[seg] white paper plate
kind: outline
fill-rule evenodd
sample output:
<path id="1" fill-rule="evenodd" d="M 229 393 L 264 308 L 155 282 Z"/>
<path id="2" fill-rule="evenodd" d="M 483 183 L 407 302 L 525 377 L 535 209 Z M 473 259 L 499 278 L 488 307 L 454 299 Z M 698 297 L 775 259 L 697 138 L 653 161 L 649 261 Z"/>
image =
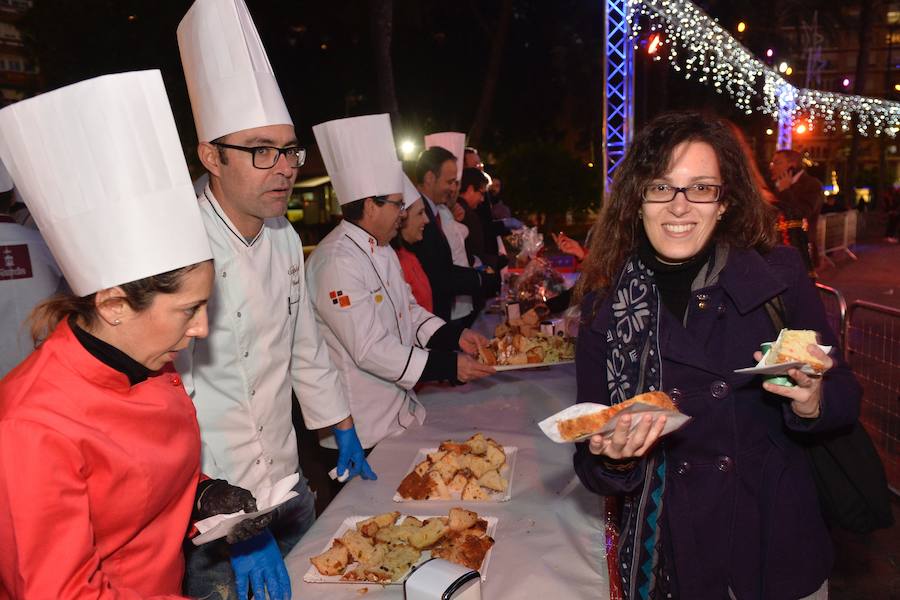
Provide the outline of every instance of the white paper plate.
<path id="1" fill-rule="evenodd" d="M 518 365 L 495 365 L 494 369 L 498 372 L 545 367 L 549 367 L 566 364 L 570 364 L 576 362 L 573 360 L 565 360 L 551 363 L 530 363 Z"/>
<path id="2" fill-rule="evenodd" d="M 508 483 L 506 492 L 501 492 L 493 491 L 486 488 L 481 488 L 488 492 L 490 499 L 482 502 L 505 502 L 510 500 L 518 448 L 513 446 L 502 446 L 506 456 L 506 463 L 500 468 L 500 475 L 506 479 Z M 428 500 L 417 500 L 405 499 L 396 492 L 393 497 L 393 502 L 461 502 L 460 493 L 451 491 L 451 500 L 445 500 L 436 499 Z M 404 475 L 404 477 L 413 471 L 418 464 L 427 458 L 427 454 L 437 452 L 439 448 L 424 448 L 419 450 L 410 467 Z M 470 502 L 469 499 L 464 502 Z"/>
<path id="3" fill-rule="evenodd" d="M 620 412 L 614 417 L 608 421 L 601 431 L 586 435 L 574 440 L 566 440 L 561 437 L 557 425 L 560 420 L 569 419 L 605 410 L 610 407 L 601 404 L 593 403 L 581 403 L 573 405 L 543 420 L 538 424 L 542 431 L 552 440 L 558 443 L 572 443 L 585 440 L 598 433 L 607 433 L 613 431 L 619 418 L 627 414 L 641 414 L 650 413 L 656 415 L 665 415 L 667 419 L 661 436 L 672 432 L 680 428 L 692 418 L 680 412 L 660 408 L 660 407 L 640 402 L 636 402 Z M 638 426 L 637 420 L 633 419 L 631 426 L 632 430 Z"/>
<path id="4" fill-rule="evenodd" d="M 756 366 L 734 370 L 734 373 L 757 375 L 786 375 L 790 369 L 798 368 L 805 373 L 809 375 L 815 375 L 816 373 L 808 364 L 798 361 L 768 365 L 766 362 L 769 352 L 765 353 Z M 825 354 L 829 354 L 832 348 L 831 346 L 819 345 L 820 348 Z"/>
<path id="5" fill-rule="evenodd" d="M 309 583 L 335 583 L 353 585 L 360 584 L 372 586 L 374 582 L 362 581 L 348 581 L 342 580 L 340 575 L 334 576 L 323 576 L 311 563 L 309 568 L 303 577 L 303 581 Z M 323 553 L 331 547 L 333 539 L 340 538 L 348 529 L 355 529 L 357 522 L 371 518 L 376 515 L 367 516 L 352 516 L 345 519 L 335 533 L 316 555 Z M 479 515 L 479 517 L 487 522 L 486 534 L 496 540 L 495 534 L 498 524 L 498 517 Z M 493 545 L 486 554 L 479 571 L 482 582 L 486 581 L 486 575 L 490 560 L 493 553 Z M 430 518 L 447 516 L 446 514 L 425 516 L 415 515 L 402 515 L 398 518 L 398 522 L 403 520 L 407 516 L 412 516 L 423 521 Z M 422 563 L 431 558 L 431 552 L 426 550 L 422 552 L 419 561 L 414 566 Z M 397 581 L 386 583 L 379 583 L 375 585 L 401 585 L 408 575 L 409 571 Z"/>
<path id="6" fill-rule="evenodd" d="M 226 537 L 236 525 L 245 520 L 254 518 L 268 513 L 274 510 L 289 500 L 297 496 L 297 492 L 291 491 L 279 502 L 267 508 L 248 514 L 240 514 L 224 520 L 214 526 L 204 533 L 198 535 L 191 539 L 192 542 L 196 547 L 218 539 Z"/>

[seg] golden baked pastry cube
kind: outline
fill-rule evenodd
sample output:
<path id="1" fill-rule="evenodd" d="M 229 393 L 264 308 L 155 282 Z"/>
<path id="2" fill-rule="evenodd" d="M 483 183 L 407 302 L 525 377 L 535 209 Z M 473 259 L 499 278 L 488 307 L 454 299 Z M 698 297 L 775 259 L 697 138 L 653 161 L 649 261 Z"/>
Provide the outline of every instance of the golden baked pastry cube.
<path id="1" fill-rule="evenodd" d="M 406 544 L 402 544 L 391 547 L 386 553 L 381 567 L 389 573 L 391 581 L 396 581 L 402 578 L 419 559 L 422 551 Z"/>
<path id="2" fill-rule="evenodd" d="M 487 450 L 487 442 L 483 434 L 479 432 L 475 434 L 465 442 L 470 448 L 471 454 L 484 455 Z"/>
<path id="3" fill-rule="evenodd" d="M 370 538 L 374 536 L 378 529 L 389 526 L 394 524 L 400 515 L 399 511 L 394 511 L 389 513 L 385 513 L 357 523 L 356 528 L 365 536 Z"/>
<path id="4" fill-rule="evenodd" d="M 419 475 L 424 477 L 427 472 L 428 472 L 432 465 L 430 460 L 426 459 L 415 466 L 414 472 Z"/>
<path id="5" fill-rule="evenodd" d="M 451 453 L 458 454 L 464 454 L 470 452 L 470 449 L 468 445 L 464 443 L 457 443 L 450 440 L 446 440 L 439 445 L 439 450 L 444 451 Z"/>
<path id="6" fill-rule="evenodd" d="M 485 460 L 489 463 L 492 468 L 499 469 L 506 461 L 506 455 L 502 448 L 490 444 L 486 444 Z"/>
<path id="7" fill-rule="evenodd" d="M 473 455 L 462 455 L 458 457 L 458 461 L 461 467 L 467 468 L 472 472 L 475 477 L 480 477 L 485 473 L 493 468 L 491 464 L 488 461 L 481 457 Z"/>
<path id="8" fill-rule="evenodd" d="M 448 452 L 442 459 L 433 465 L 432 471 L 437 471 L 441 476 L 444 482 L 449 483 L 460 468 L 460 464 L 457 458 L 459 456 Z"/>
<path id="9" fill-rule="evenodd" d="M 347 548 L 355 561 L 368 565 L 375 564 L 380 561 L 384 554 L 384 546 L 375 546 L 372 541 L 357 530 L 349 530 L 342 536 L 341 541 Z"/>
<path id="10" fill-rule="evenodd" d="M 490 499 L 489 495 L 483 489 L 474 478 L 469 480 L 469 481 L 464 488 L 461 495 L 461 499 L 464 500 L 485 501 Z"/>
<path id="11" fill-rule="evenodd" d="M 394 545 L 402 543 L 408 543 L 411 535 L 422 525 L 410 524 L 405 524 L 398 526 L 392 526 L 380 529 L 375 535 L 375 539 L 376 543 L 381 543 Z"/>
<path id="12" fill-rule="evenodd" d="M 444 500 L 450 499 L 450 494 L 448 488 L 439 472 L 435 471 L 430 471 L 426 474 L 429 481 L 430 489 L 426 497 L 427 500 L 437 499 Z"/>
<path id="13" fill-rule="evenodd" d="M 424 523 L 416 517 L 410 516 L 406 516 L 402 522 L 400 526 L 421 527 Z"/>
<path id="14" fill-rule="evenodd" d="M 452 532 L 459 532 L 468 529 L 477 523 L 478 519 L 478 513 L 457 507 L 453 507 L 449 512 L 449 527 Z"/>
<path id="15" fill-rule="evenodd" d="M 477 481 L 479 485 L 501 493 L 507 490 L 508 482 L 500 475 L 498 470 L 494 469 L 483 474 Z"/>
<path id="16" fill-rule="evenodd" d="M 439 519 L 430 519 L 420 528 L 415 529 L 409 539 L 409 544 L 416 548 L 423 549 L 431 546 L 436 543 L 446 534 L 449 529 L 446 523 Z"/>
<path id="17" fill-rule="evenodd" d="M 438 450 L 438 451 L 427 454 L 427 457 L 432 463 L 436 463 L 442 459 L 448 452 L 444 450 Z"/>
<path id="18" fill-rule="evenodd" d="M 347 548 L 340 540 L 335 539 L 330 548 L 321 554 L 310 558 L 310 561 L 321 574 L 327 576 L 333 576 L 340 575 L 350 562 L 350 556 Z"/>
<path id="19" fill-rule="evenodd" d="M 468 469 L 464 469 L 457 472 L 448 484 L 448 489 L 452 492 L 457 493 L 461 493 L 466 484 L 468 483 L 471 473 Z"/>
<path id="20" fill-rule="evenodd" d="M 342 580 L 349 581 L 354 581 L 380 583 L 389 583 L 391 580 L 390 573 L 384 569 L 376 569 L 360 564 L 353 569 L 347 572 L 342 576 Z"/>

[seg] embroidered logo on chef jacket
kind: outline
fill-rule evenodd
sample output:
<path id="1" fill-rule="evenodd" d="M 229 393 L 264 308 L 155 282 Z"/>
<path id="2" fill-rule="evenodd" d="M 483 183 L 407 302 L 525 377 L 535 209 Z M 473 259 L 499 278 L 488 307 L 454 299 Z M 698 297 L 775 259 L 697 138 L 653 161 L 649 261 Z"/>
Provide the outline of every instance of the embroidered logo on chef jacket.
<path id="1" fill-rule="evenodd" d="M 293 265 L 288 269 L 288 273 L 291 278 L 291 285 L 299 285 L 300 281 L 300 265 Z"/>
<path id="2" fill-rule="evenodd" d="M 351 303 L 350 297 L 346 295 L 340 290 L 333 290 L 329 292 L 329 297 L 331 298 L 333 305 L 338 305 L 342 308 L 350 307 Z"/>
<path id="3" fill-rule="evenodd" d="M 33 278 L 33 273 L 28 246 L 25 244 L 0 247 L 0 280 L 8 280 Z"/>

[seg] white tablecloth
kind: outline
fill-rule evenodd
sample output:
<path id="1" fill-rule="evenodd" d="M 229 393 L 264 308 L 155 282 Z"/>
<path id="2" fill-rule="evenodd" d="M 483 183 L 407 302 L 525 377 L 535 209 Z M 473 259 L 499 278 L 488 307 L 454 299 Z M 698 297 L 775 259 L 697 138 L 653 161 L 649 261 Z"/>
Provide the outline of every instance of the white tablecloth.
<path id="1" fill-rule="evenodd" d="M 379 478 L 375 483 L 354 479 L 344 488 L 285 560 L 292 580 L 294 598 L 315 599 L 403 598 L 402 586 L 303 583 L 302 578 L 310 566 L 309 557 L 323 551 L 346 516 L 371 515 L 397 510 L 407 514 L 444 514 L 457 504 L 500 519 L 482 596 L 487 600 L 528 599 L 609 599 L 601 507 L 602 498 L 585 490 L 575 477 L 572 465 L 573 446 L 553 443 L 541 433 L 536 422 L 573 403 L 575 396 L 574 364 L 555 367 L 499 373 L 487 379 L 457 387 L 427 386 L 418 395 L 427 409 L 426 423 L 380 443 L 368 458 Z M 418 449 L 435 446 L 445 439 L 464 440 L 477 430 L 505 445 L 519 447 L 509 503 L 449 502 L 392 502 L 394 491 L 406 473 Z M 361 597 L 361 587 L 369 590 Z"/>

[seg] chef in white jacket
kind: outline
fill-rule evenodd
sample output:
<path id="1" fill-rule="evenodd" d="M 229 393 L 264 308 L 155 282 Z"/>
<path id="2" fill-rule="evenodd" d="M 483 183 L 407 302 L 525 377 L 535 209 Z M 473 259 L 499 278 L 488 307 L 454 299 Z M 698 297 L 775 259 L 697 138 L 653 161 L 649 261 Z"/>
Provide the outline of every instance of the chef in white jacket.
<path id="1" fill-rule="evenodd" d="M 295 435 L 291 420 L 291 389 L 296 393 L 308 429 L 334 427 L 340 451 L 338 470 L 372 478 L 350 416 L 349 404 L 318 329 L 305 284 L 301 241 L 283 214 L 305 152 L 299 145 L 291 119 L 251 17 L 243 0 L 196 0 L 178 27 L 178 42 L 198 135 L 198 154 L 209 175 L 209 183 L 198 198 L 215 262 L 216 277 L 209 305 L 209 337 L 193 347 L 177 365 L 196 407 L 201 430 L 203 472 L 258 493 L 300 469 Z M 186 594 L 196 597 L 215 597 L 223 584 L 230 584 L 231 567 L 213 543 L 187 550 Z M 286 554 L 315 520 L 314 497 L 302 475 L 295 489 L 300 495 L 278 509 L 270 529 Z"/>
<path id="2" fill-rule="evenodd" d="M 351 410 L 363 447 L 370 448 L 381 440 L 424 420 L 425 413 L 412 388 L 416 383 L 429 380 L 456 380 L 464 382 L 491 374 L 494 370 L 469 357 L 488 341 L 481 335 L 436 317 L 417 304 L 405 279 L 398 259 L 389 242 L 397 233 L 406 206 L 420 199 L 416 189 L 403 173 L 397 157 L 388 114 L 334 120 L 312 128 L 344 215 L 343 221 L 320 242 L 307 263 L 307 279 L 317 318 L 350 400 Z"/>

